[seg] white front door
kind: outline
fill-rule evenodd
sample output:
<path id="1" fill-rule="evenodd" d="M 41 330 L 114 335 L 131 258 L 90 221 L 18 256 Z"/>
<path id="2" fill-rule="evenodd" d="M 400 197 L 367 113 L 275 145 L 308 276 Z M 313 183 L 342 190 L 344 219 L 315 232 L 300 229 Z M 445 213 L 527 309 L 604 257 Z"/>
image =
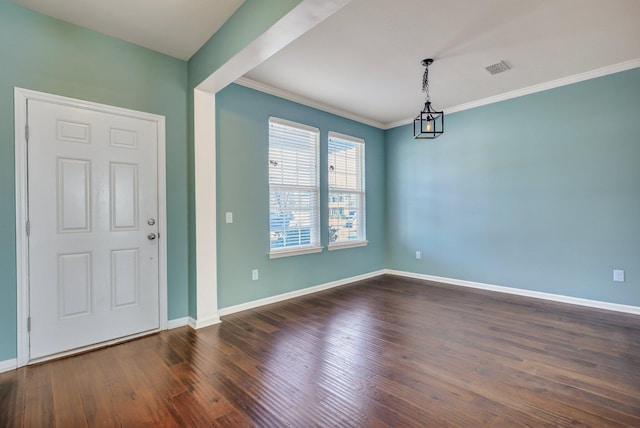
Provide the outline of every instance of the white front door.
<path id="1" fill-rule="evenodd" d="M 39 358 L 159 328 L 158 239 L 158 187 L 157 182 L 158 132 L 157 122 L 121 115 L 37 100 L 28 100 L 28 214 L 30 230 L 28 239 L 29 263 L 30 361 Z"/>

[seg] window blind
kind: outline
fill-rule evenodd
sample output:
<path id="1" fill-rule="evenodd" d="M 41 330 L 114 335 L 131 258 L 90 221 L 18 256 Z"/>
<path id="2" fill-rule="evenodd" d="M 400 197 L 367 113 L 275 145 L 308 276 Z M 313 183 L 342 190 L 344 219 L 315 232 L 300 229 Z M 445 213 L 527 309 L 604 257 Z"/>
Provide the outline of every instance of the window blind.
<path id="1" fill-rule="evenodd" d="M 270 252 L 287 251 L 320 245 L 319 232 L 319 170 L 318 166 L 319 140 L 319 132 L 316 128 L 272 117 L 269 121 L 269 193 L 270 215 Z"/>
<path id="2" fill-rule="evenodd" d="M 329 192 L 328 196 L 329 212 L 329 245 L 361 241 L 366 239 L 365 173 L 364 140 L 358 138 L 340 134 L 330 131 L 328 143 L 328 163 L 329 167 L 328 178 Z"/>

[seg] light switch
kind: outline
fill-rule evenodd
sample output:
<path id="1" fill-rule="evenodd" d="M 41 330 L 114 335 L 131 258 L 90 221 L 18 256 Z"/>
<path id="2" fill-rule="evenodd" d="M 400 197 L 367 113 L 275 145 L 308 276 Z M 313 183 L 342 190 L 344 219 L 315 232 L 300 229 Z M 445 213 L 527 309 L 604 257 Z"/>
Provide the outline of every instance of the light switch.
<path id="1" fill-rule="evenodd" d="M 231 212 L 226 212 L 226 223 L 231 224 L 229 223 L 233 223 L 233 213 Z"/>

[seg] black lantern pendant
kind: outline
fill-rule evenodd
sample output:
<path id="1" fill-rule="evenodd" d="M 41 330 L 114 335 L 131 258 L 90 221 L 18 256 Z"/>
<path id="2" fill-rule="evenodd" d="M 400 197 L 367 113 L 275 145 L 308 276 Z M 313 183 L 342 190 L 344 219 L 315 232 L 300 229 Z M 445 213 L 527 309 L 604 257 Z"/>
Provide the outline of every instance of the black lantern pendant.
<path id="1" fill-rule="evenodd" d="M 414 120 L 414 139 L 434 139 L 443 134 L 444 130 L 444 111 L 435 111 L 431 104 L 429 92 L 428 73 L 428 66 L 433 63 L 433 59 L 426 59 L 422 61 L 422 65 L 425 66 L 425 71 L 423 77 L 422 91 L 426 93 L 426 99 L 423 110 L 418 114 Z"/>

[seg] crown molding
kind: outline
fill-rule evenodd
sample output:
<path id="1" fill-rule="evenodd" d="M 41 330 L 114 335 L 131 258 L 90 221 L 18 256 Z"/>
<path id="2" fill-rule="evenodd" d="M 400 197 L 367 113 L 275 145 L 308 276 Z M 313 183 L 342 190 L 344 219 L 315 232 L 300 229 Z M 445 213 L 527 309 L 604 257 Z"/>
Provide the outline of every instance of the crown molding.
<path id="1" fill-rule="evenodd" d="M 640 67 L 640 58 L 631 60 L 562 78 L 512 91 L 478 100 L 465 103 L 444 109 L 445 114 L 450 114 L 470 109 L 495 103 L 560 87 L 628 70 Z M 399 126 L 405 125 L 413 122 L 414 118 L 410 118 L 386 124 L 385 129 L 390 129 Z"/>
<path id="2" fill-rule="evenodd" d="M 415 117 L 411 117 L 411 118 L 399 120 L 385 124 L 384 128 L 381 129 L 386 130 L 413 123 Z M 445 111 L 445 115 L 446 114 L 450 113 L 447 111 Z"/>
<path id="3" fill-rule="evenodd" d="M 302 96 L 244 77 L 239 77 L 234 83 L 281 98 L 336 115 L 372 126 L 381 129 L 386 129 L 384 123 L 357 115 Z"/>
<path id="4" fill-rule="evenodd" d="M 444 109 L 445 114 L 450 114 L 499 102 L 556 88 L 592 79 L 640 67 L 640 58 L 631 60 L 585 72 L 511 91 L 447 108 Z M 381 122 L 360 116 L 278 88 L 244 77 L 240 77 L 234 83 L 310 107 L 385 130 L 408 124 L 413 122 L 413 117 L 388 123 Z"/>
<path id="5" fill-rule="evenodd" d="M 502 101 L 552 89 L 620 72 L 640 67 L 640 58 L 608 66 L 543 83 L 512 91 L 483 99 L 462 104 L 445 109 L 445 113 L 449 114 L 477 107 Z"/>

